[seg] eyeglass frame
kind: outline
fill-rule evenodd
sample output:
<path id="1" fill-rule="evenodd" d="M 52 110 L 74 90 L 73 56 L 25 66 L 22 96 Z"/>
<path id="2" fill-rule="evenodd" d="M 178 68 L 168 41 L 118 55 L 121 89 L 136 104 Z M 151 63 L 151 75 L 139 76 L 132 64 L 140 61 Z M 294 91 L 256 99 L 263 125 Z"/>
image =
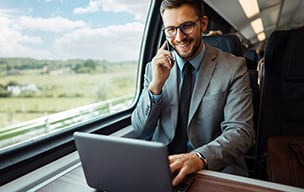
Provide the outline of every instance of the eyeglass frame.
<path id="1" fill-rule="evenodd" d="M 175 37 L 177 33 L 177 29 L 180 29 L 181 32 L 187 35 L 191 34 L 194 30 L 194 26 L 198 23 L 197 22 L 201 20 L 201 18 L 198 18 L 197 20 L 190 22 L 192 21 L 189 21 L 185 22 L 180 25 L 175 27 L 176 26 L 171 26 L 163 27 L 163 29 L 162 29 L 166 37 L 171 38 Z M 171 28 L 175 30 L 175 34 L 173 35 L 168 36 L 166 33 L 166 29 L 169 29 L 167 28 Z M 185 25 L 190 25 L 191 23 L 192 30 L 191 32 L 185 33 L 184 29 L 183 29 Z"/>

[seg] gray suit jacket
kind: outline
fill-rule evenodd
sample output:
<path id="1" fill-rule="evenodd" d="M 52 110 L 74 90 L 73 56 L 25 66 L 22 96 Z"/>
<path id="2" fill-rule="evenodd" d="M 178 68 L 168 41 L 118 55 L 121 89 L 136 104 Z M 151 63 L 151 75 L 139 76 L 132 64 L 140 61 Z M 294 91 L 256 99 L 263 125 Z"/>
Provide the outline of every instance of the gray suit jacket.
<path id="1" fill-rule="evenodd" d="M 247 175 L 248 173 L 243 154 L 250 148 L 253 143 L 255 135 L 253 125 L 253 117 L 252 94 L 246 64 L 244 58 L 234 56 L 209 46 L 205 44 L 206 50 L 194 87 L 189 111 L 188 130 L 188 137 L 195 149 L 194 150 L 203 154 L 208 159 L 208 168 L 212 170 L 241 175 Z M 150 98 L 148 91 L 148 86 L 152 78 L 151 69 L 151 62 L 146 67 L 144 86 L 140 99 L 135 110 L 132 115 L 132 124 L 135 132 L 139 138 L 157 141 L 167 144 L 173 139 L 177 122 L 178 110 L 178 97 L 177 64 L 173 67 L 167 80 L 162 90 L 162 97 L 159 103 L 153 103 Z"/>

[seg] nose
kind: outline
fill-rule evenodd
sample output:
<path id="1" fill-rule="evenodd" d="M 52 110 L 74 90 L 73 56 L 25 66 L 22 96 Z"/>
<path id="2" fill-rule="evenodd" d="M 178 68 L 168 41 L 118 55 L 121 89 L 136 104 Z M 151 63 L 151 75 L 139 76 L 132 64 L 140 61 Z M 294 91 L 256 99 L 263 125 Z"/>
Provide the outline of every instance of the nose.
<path id="1" fill-rule="evenodd" d="M 175 39 L 175 40 L 180 41 L 181 41 L 186 38 L 186 34 L 179 28 L 177 28 Z"/>

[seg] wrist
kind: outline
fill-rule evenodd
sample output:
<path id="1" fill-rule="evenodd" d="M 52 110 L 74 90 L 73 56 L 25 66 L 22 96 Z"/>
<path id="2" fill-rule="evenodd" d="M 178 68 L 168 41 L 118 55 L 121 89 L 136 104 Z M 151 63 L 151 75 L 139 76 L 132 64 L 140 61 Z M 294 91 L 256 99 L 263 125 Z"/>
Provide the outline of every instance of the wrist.
<path id="1" fill-rule="evenodd" d="M 202 169 L 208 169 L 208 164 L 207 160 L 204 156 L 203 154 L 202 156 L 202 154 L 198 152 L 194 152 L 199 159 L 203 161 L 203 165 Z"/>
<path id="2" fill-rule="evenodd" d="M 155 95 L 159 95 L 160 94 L 162 89 L 160 87 L 160 89 L 156 87 L 158 86 L 153 85 L 155 84 L 150 83 L 149 88 L 150 92 Z"/>

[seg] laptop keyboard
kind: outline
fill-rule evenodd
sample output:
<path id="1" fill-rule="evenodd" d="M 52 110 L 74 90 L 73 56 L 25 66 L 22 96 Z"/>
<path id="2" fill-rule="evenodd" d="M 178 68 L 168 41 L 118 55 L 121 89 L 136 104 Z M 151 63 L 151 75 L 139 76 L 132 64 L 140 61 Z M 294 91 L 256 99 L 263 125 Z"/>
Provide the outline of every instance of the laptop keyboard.
<path id="1" fill-rule="evenodd" d="M 184 180 L 178 185 L 174 188 L 174 191 L 177 192 L 186 192 L 190 187 L 194 180 L 195 176 L 193 175 L 190 175 L 186 176 Z"/>

